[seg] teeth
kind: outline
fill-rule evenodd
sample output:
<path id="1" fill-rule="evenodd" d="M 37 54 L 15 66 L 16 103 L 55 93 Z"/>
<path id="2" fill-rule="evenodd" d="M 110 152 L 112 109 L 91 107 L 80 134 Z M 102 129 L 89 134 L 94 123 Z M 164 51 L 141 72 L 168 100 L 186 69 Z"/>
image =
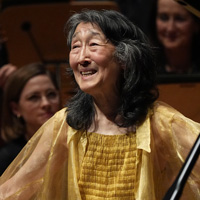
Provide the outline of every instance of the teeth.
<path id="1" fill-rule="evenodd" d="M 81 72 L 82 75 L 87 75 L 85 76 L 90 75 L 91 75 L 95 73 L 96 72 L 90 71 L 84 71 L 86 72 Z"/>

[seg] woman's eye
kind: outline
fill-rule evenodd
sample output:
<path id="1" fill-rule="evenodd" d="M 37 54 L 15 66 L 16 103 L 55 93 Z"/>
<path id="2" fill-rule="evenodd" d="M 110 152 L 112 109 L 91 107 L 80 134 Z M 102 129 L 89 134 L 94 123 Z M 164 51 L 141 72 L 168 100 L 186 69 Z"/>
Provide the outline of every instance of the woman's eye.
<path id="1" fill-rule="evenodd" d="M 168 21 L 169 19 L 168 15 L 164 14 L 160 14 L 156 17 L 162 21 Z"/>
<path id="2" fill-rule="evenodd" d="M 40 100 L 40 96 L 36 95 L 33 95 L 27 98 L 29 99 L 27 100 L 35 102 L 36 101 Z"/>
<path id="3" fill-rule="evenodd" d="M 78 45 L 74 45 L 73 44 L 72 49 L 78 48 L 79 46 Z"/>
<path id="4" fill-rule="evenodd" d="M 57 92 L 51 92 L 47 93 L 47 98 L 52 99 L 57 98 Z"/>
<path id="5" fill-rule="evenodd" d="M 92 43 L 89 45 L 94 46 L 99 45 L 96 43 Z"/>
<path id="6" fill-rule="evenodd" d="M 175 19 L 177 21 L 182 22 L 186 21 L 186 18 L 182 16 L 176 16 Z"/>

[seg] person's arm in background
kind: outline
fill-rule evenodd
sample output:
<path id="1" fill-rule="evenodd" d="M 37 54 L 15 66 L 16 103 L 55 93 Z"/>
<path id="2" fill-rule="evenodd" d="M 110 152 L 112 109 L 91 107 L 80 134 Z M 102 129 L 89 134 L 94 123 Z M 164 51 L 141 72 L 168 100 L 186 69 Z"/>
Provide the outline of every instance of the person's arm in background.
<path id="1" fill-rule="evenodd" d="M 2 107 L 3 92 L 3 88 L 8 78 L 12 73 L 13 72 L 17 69 L 17 67 L 9 63 L 8 55 L 7 53 L 6 44 L 5 44 L 7 40 L 6 32 L 5 31 L 1 25 L 0 23 L 0 132 L 1 134 L 1 129 Z M 4 142 L 2 140 L 0 135 L 0 146 L 2 146 Z"/>

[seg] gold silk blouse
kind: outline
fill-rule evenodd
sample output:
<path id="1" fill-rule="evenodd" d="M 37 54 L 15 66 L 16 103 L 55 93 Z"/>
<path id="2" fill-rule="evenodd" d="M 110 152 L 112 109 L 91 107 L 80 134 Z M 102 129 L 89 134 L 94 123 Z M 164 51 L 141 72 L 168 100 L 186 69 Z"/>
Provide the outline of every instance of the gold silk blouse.
<path id="1" fill-rule="evenodd" d="M 97 160 L 99 155 L 103 160 L 106 150 L 102 147 L 104 153 L 101 155 L 96 151 L 91 155 L 93 139 L 99 141 L 99 139 L 94 137 L 95 133 L 89 133 L 78 131 L 70 127 L 66 122 L 66 108 L 59 111 L 40 128 L 23 149 L 3 174 L 0 178 L 0 200 L 76 200 L 89 199 L 89 195 L 94 195 L 98 199 L 97 193 L 106 188 L 106 183 L 112 196 L 116 190 L 115 188 L 123 188 L 123 183 L 128 184 L 124 186 L 129 188 L 131 199 L 142 200 L 161 200 L 177 175 L 185 160 L 200 131 L 200 124 L 193 121 L 185 117 L 180 113 L 165 103 L 159 102 L 155 102 L 154 106 L 149 112 L 144 122 L 136 129 L 135 140 L 129 142 L 132 144 L 128 146 L 128 156 L 123 160 L 131 164 L 114 164 L 104 165 L 102 160 Z M 199 158 L 184 188 L 181 198 L 181 200 L 200 200 L 200 160 Z M 99 163 L 102 163 L 104 170 L 100 174 L 100 178 L 95 180 L 90 179 L 90 170 L 88 161 L 93 155 L 94 159 L 91 164 L 98 170 L 100 167 Z M 109 170 L 109 166 L 118 168 L 113 180 L 109 181 L 112 174 L 107 173 Z M 99 170 L 95 171 L 93 167 L 91 174 L 98 176 Z M 91 189 L 89 193 L 83 183 L 87 183 Z M 118 142 L 113 143 L 113 147 L 109 151 L 113 152 Z M 92 191 L 93 185 L 89 184 L 97 183 L 95 191 Z M 128 174 L 129 170 L 124 169 L 130 166 L 130 178 Z M 121 200 L 126 199 L 124 191 Z M 111 195 L 105 191 L 101 195 Z M 100 143 L 97 143 L 96 149 L 100 148 Z M 119 138 L 124 137 L 122 140 L 127 136 L 119 136 Z M 100 136 L 102 141 L 105 136 Z M 120 149 L 127 148 L 122 146 Z M 120 160 L 116 159 L 116 163 Z M 122 166 L 122 170 L 118 169 Z M 105 186 L 103 183 L 105 179 Z"/>
<path id="2" fill-rule="evenodd" d="M 103 135 L 94 133 L 90 133 L 88 136 L 88 144 L 86 153 L 83 160 L 81 169 L 80 174 L 80 178 L 78 182 L 81 196 L 83 200 L 122 200 L 120 199 L 129 200 L 135 200 L 135 193 L 136 167 L 136 160 L 137 156 L 136 147 L 136 138 L 134 133 L 132 133 L 121 135 Z"/>

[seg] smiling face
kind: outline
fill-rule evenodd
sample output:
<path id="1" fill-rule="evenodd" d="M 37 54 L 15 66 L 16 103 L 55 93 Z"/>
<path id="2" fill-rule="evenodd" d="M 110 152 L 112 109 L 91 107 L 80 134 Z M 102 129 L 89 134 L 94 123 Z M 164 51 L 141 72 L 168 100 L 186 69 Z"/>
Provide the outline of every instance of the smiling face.
<path id="1" fill-rule="evenodd" d="M 56 110 L 57 112 L 60 104 L 58 91 L 57 91 L 50 78 L 46 75 L 39 75 L 30 79 L 26 84 L 21 93 L 20 98 L 18 103 L 12 102 L 12 109 L 15 115 L 23 117 L 24 120 L 26 124 L 27 130 L 33 130 L 34 132 L 45 122 L 51 117 L 55 114 Z"/>
<path id="2" fill-rule="evenodd" d="M 73 36 L 71 45 L 71 49 L 69 57 L 70 61 L 70 65 L 74 73 L 75 78 L 81 90 L 94 96 L 99 93 L 106 92 L 117 91 L 117 83 L 119 79 L 121 72 L 121 68 L 115 60 L 114 58 L 115 46 L 107 40 L 105 36 L 101 30 L 97 25 L 93 25 L 90 23 L 80 23 L 77 27 Z"/>
<path id="3" fill-rule="evenodd" d="M 187 10 L 177 3 L 172 0 L 158 0 L 158 8 L 156 21 L 158 40 L 163 44 L 164 48 L 169 49 L 186 48 L 190 47 L 192 42 L 192 38 L 194 34 L 197 30 L 197 25 L 195 21 L 191 15 Z"/>

